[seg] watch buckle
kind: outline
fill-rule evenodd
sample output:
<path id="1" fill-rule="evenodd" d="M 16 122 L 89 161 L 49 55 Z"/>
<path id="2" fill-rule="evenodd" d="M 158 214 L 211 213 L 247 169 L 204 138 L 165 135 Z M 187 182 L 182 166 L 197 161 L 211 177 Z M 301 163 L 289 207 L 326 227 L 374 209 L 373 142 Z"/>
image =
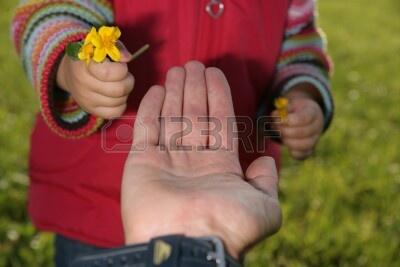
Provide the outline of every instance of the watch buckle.
<path id="1" fill-rule="evenodd" d="M 226 263 L 224 246 L 222 242 L 218 237 L 214 236 L 205 236 L 197 239 L 205 241 L 212 243 L 214 247 L 214 251 L 208 253 L 207 256 L 207 260 L 209 261 L 213 261 L 215 262 L 217 267 L 226 267 Z"/>

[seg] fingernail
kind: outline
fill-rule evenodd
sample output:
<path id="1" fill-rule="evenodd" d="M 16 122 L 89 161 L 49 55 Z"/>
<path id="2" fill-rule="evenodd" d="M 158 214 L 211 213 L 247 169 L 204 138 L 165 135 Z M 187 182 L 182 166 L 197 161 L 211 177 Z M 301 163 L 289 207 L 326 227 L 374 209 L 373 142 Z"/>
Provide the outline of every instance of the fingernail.
<path id="1" fill-rule="evenodd" d="M 121 53 L 121 55 L 123 58 L 130 59 L 132 55 L 126 47 L 121 41 L 118 41 L 117 44 L 117 46 Z"/>

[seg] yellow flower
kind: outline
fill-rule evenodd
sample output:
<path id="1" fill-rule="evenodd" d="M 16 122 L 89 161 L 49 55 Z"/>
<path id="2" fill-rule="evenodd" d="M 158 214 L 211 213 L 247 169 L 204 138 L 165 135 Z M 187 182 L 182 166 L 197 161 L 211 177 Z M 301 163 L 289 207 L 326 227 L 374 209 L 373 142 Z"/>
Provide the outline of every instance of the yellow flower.
<path id="1" fill-rule="evenodd" d="M 95 45 L 99 45 L 100 43 L 100 39 L 98 35 L 97 31 L 93 26 L 91 30 L 89 33 L 86 37 L 82 46 L 78 54 L 78 58 L 81 60 L 85 60 L 88 65 L 90 61 L 93 57 L 95 52 Z"/>
<path id="2" fill-rule="evenodd" d="M 288 103 L 288 99 L 284 97 L 278 97 L 280 98 L 276 98 L 274 102 L 275 107 L 278 111 L 279 115 L 282 120 L 286 120 L 288 113 L 287 109 Z"/>
<path id="3" fill-rule="evenodd" d="M 92 27 L 90 32 L 87 35 L 85 39 L 84 44 L 88 44 L 90 43 L 97 47 L 98 46 L 100 46 L 100 38 L 95 27 Z"/>
<path id="4" fill-rule="evenodd" d="M 93 35 L 90 40 L 92 44 L 96 47 L 93 56 L 93 60 L 98 63 L 103 62 L 107 55 L 114 61 L 116 62 L 120 61 L 121 57 L 121 53 L 117 46 L 117 42 L 121 35 L 121 32 L 118 27 L 112 27 L 102 26 L 99 30 L 97 35 Z"/>
<path id="5" fill-rule="evenodd" d="M 88 65 L 92 58 L 95 62 L 99 63 L 103 62 L 108 55 L 112 60 L 116 62 L 120 61 L 121 57 L 121 53 L 117 46 L 117 42 L 121 35 L 121 32 L 118 27 L 114 27 L 102 26 L 98 31 L 93 27 L 86 37 L 82 46 L 78 54 L 78 58 L 81 60 L 85 60 Z"/>
<path id="6" fill-rule="evenodd" d="M 88 44 L 84 44 L 81 48 L 80 52 L 78 53 L 78 57 L 81 61 L 82 60 L 86 61 L 87 64 L 89 64 L 92 57 L 93 57 L 94 51 L 94 46 L 90 43 Z"/>

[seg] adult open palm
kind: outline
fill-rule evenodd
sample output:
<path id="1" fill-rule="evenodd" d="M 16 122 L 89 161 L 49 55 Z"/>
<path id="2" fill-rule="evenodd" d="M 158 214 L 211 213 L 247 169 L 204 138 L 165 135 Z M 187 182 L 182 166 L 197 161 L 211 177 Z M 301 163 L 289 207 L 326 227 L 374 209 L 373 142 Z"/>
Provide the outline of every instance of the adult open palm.
<path id="1" fill-rule="evenodd" d="M 216 235 L 222 239 L 231 255 L 237 258 L 248 248 L 261 239 L 277 231 L 282 223 L 277 193 L 278 178 L 274 160 L 268 157 L 263 157 L 254 161 L 244 174 L 241 168 L 238 157 L 238 143 L 234 118 L 234 112 L 229 84 L 221 71 L 215 68 L 205 68 L 201 63 L 193 61 L 182 67 L 172 68 L 167 75 L 165 86 L 153 86 L 142 100 L 136 118 L 132 148 L 125 165 L 122 187 L 122 215 L 126 240 L 127 244 L 145 242 L 156 236 L 172 234 L 184 234 L 188 236 Z M 216 125 L 221 126 L 216 136 L 215 129 Z"/>

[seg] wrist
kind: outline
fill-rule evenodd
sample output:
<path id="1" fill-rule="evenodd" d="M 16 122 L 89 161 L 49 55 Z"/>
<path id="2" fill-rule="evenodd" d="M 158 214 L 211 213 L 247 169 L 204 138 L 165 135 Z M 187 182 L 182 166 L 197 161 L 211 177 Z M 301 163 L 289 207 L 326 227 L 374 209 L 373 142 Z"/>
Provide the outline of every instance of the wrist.
<path id="1" fill-rule="evenodd" d="M 197 238 L 187 237 L 183 235 L 171 235 L 152 238 L 149 242 L 127 246 L 121 248 L 106 250 L 90 255 L 83 256 L 79 258 L 72 263 L 72 267 L 95 266 L 111 266 L 120 267 L 124 266 L 137 267 L 142 266 L 157 267 L 174 267 L 178 266 L 187 267 L 197 266 L 218 267 L 241 267 L 240 263 L 232 258 L 225 250 L 222 242 L 219 238 L 211 236 Z"/>
<path id="2" fill-rule="evenodd" d="M 240 240 L 233 238 L 231 232 L 226 230 L 228 229 L 226 224 L 222 225 L 217 223 L 213 217 L 208 214 L 209 207 L 205 205 L 203 199 L 199 199 L 188 205 L 189 209 L 182 208 L 182 212 L 183 216 L 177 216 L 173 215 L 172 217 L 164 216 L 164 221 L 162 224 L 158 223 L 149 223 L 149 219 L 137 218 L 123 219 L 124 225 L 124 233 L 125 245 L 131 245 L 149 242 L 153 238 L 157 236 L 178 235 L 184 235 L 188 237 L 195 238 L 203 236 L 216 236 L 224 242 L 226 251 L 235 259 L 240 259 L 246 247 Z M 123 216 L 128 213 L 122 211 Z M 199 216 L 198 220 L 195 216 Z"/>
<path id="3" fill-rule="evenodd" d="M 225 240 L 219 237 L 218 237 L 224 245 L 224 249 L 226 252 L 232 259 L 239 260 L 241 259 L 243 255 L 243 251 L 238 251 L 227 244 Z M 132 246 L 140 244 L 142 244 L 150 242 L 154 237 L 150 238 L 138 239 L 137 238 L 131 239 L 126 239 L 125 242 L 125 246 Z M 198 239 L 206 235 L 187 235 L 188 238 L 197 239 Z M 164 235 L 156 235 L 159 236 L 166 236 Z M 177 232 L 175 235 L 179 235 Z"/>
<path id="4" fill-rule="evenodd" d="M 180 225 L 165 224 L 169 226 L 163 228 L 163 227 L 155 229 L 148 225 L 148 231 L 141 229 L 140 231 L 130 232 L 125 230 L 125 245 L 129 246 L 134 245 L 150 242 L 154 237 L 160 236 L 179 235 L 183 235 L 190 238 L 198 238 L 204 236 L 217 236 L 223 242 L 225 246 L 225 250 L 235 259 L 240 259 L 243 252 L 240 244 L 237 244 L 231 240 L 229 238 L 224 232 L 213 228 L 209 224 L 205 224 L 202 222 L 198 224 L 194 223 L 189 227 Z"/>

